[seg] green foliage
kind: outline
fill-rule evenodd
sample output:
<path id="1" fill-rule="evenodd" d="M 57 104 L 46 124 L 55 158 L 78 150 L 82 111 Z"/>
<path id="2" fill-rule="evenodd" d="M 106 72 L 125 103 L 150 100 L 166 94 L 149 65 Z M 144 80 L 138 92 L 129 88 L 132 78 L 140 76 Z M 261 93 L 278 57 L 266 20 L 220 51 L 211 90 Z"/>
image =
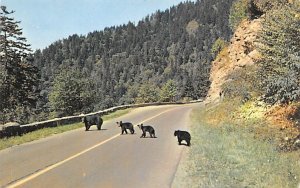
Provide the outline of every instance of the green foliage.
<path id="1" fill-rule="evenodd" d="M 229 100 L 233 98 L 239 99 L 240 101 L 245 102 L 251 99 L 251 98 L 260 94 L 259 90 L 257 87 L 257 81 L 255 76 L 256 70 L 255 66 L 249 66 L 238 70 L 229 75 L 227 79 L 228 81 L 222 85 L 222 90 L 224 93 L 225 97 Z"/>
<path id="2" fill-rule="evenodd" d="M 168 80 L 163 86 L 161 89 L 160 94 L 160 101 L 165 102 L 174 102 L 176 99 L 175 98 L 177 94 L 177 89 L 178 91 L 176 84 L 173 80 Z"/>
<path id="3" fill-rule="evenodd" d="M 38 69 L 31 64 L 33 60 L 30 54 L 31 50 L 26 42 L 26 38 L 22 37 L 22 30 L 19 26 L 19 22 L 9 16 L 15 12 L 13 11 L 9 12 L 5 6 L 1 6 L 0 11 L 0 20 L 1 24 L 0 37 L 0 87 L 1 91 L 0 98 L 1 96 L 0 105 L 0 122 L 17 121 L 21 123 L 26 121 L 28 115 L 30 115 L 30 110 L 35 107 L 35 104 L 37 100 L 38 85 L 39 79 Z M 16 113 L 21 111 L 20 115 Z"/>
<path id="4" fill-rule="evenodd" d="M 211 53 L 215 56 L 224 48 L 227 46 L 227 42 L 223 39 L 222 38 L 218 38 L 214 43 L 212 46 L 211 51 Z"/>
<path id="5" fill-rule="evenodd" d="M 300 20 L 299 15 L 300 7 L 295 5 L 290 4 L 280 8 L 272 10 L 267 13 L 263 24 L 263 28 L 260 34 L 258 49 L 264 57 L 260 62 L 260 70 L 257 78 L 262 80 L 260 87 L 263 92 L 263 100 L 269 103 L 288 103 L 292 101 L 296 101 L 300 99 L 300 53 L 299 55 L 300 47 L 299 40 L 300 42 Z"/>
<path id="6" fill-rule="evenodd" d="M 128 87 L 126 94 L 120 99 L 120 104 L 133 104 L 135 103 L 138 96 L 140 86 L 139 88 L 139 85 L 135 84 L 133 85 Z"/>
<path id="7" fill-rule="evenodd" d="M 188 99 L 197 99 L 197 98 L 194 92 L 194 87 L 192 81 L 190 77 L 188 77 L 186 83 L 185 82 L 184 92 L 184 96 Z"/>
<path id="8" fill-rule="evenodd" d="M 271 9 L 278 7 L 276 8 L 281 7 L 288 3 L 288 0 L 271 0 L 273 1 L 267 0 L 252 0 L 254 5 L 256 6 L 258 10 L 265 13 L 270 10 L 273 10 Z"/>
<path id="9" fill-rule="evenodd" d="M 92 83 L 87 79 L 83 78 L 83 75 L 77 70 L 68 70 L 70 71 L 62 70 L 55 78 L 54 83 L 52 91 L 49 96 L 49 100 L 52 108 L 56 115 L 62 116 L 63 115 L 72 115 L 76 112 L 81 112 L 85 110 L 90 111 L 90 110 L 84 108 L 90 107 L 93 101 L 93 90 L 91 90 Z"/>
<path id="10" fill-rule="evenodd" d="M 241 21 L 248 18 L 248 11 L 249 1 L 247 0 L 236 0 L 232 5 L 231 9 L 230 10 L 229 20 L 229 24 L 231 28 L 233 31 L 236 30 L 237 26 L 241 23 Z"/>
<path id="11" fill-rule="evenodd" d="M 137 103 L 146 103 L 157 102 L 159 98 L 159 88 L 157 88 L 154 84 L 148 83 L 141 86 L 140 86 L 136 100 Z"/>
<path id="12" fill-rule="evenodd" d="M 187 1 L 163 11 L 159 11 L 144 18 L 135 24 L 130 22 L 124 25 L 108 27 L 101 31 L 93 31 L 85 36 L 73 35 L 65 39 L 57 41 L 46 48 L 35 52 L 35 63 L 41 71 L 42 82 L 40 86 L 42 95 L 37 107 L 47 113 L 49 109 L 49 96 L 51 92 L 56 70 L 63 69 L 78 69 L 84 73 L 84 77 L 93 80 L 94 85 L 93 89 L 95 101 L 92 108 L 99 110 L 115 105 L 130 104 L 137 102 L 156 101 L 160 98 L 151 93 L 149 98 L 142 98 L 153 91 L 145 92 L 139 91 L 147 89 L 140 86 L 150 83 L 157 88 L 161 88 L 168 80 L 172 80 L 177 84 L 179 97 L 189 97 L 196 99 L 206 96 L 210 84 L 209 77 L 211 62 L 214 58 L 211 52 L 211 48 L 216 39 L 221 38 L 228 41 L 232 33 L 228 25 L 228 13 L 233 0 L 206 0 L 204 1 Z M 159 95 L 160 91 L 155 91 Z"/>

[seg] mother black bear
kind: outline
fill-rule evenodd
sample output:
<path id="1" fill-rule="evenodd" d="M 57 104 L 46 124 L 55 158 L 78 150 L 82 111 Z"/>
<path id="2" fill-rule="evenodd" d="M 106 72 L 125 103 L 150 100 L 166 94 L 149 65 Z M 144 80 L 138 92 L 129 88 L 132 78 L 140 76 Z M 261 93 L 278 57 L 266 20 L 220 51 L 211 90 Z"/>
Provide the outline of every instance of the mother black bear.
<path id="1" fill-rule="evenodd" d="M 86 131 L 90 130 L 89 129 L 92 125 L 96 125 L 98 130 L 101 130 L 101 127 L 103 123 L 103 119 L 101 118 L 97 115 L 88 115 L 90 116 L 86 116 L 82 118 L 82 122 L 86 123 L 85 124 Z"/>
<path id="2" fill-rule="evenodd" d="M 189 133 L 186 131 L 177 130 L 174 132 L 174 136 L 177 136 L 179 145 L 181 145 L 181 143 L 184 139 L 186 142 L 188 147 L 189 146 L 190 146 L 191 137 L 190 133 Z"/>

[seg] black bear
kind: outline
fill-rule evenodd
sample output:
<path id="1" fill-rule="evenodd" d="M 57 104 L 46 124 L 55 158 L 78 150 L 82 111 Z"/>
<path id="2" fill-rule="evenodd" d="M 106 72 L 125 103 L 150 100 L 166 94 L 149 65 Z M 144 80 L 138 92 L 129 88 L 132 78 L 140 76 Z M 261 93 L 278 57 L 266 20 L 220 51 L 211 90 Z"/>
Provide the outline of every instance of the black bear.
<path id="1" fill-rule="evenodd" d="M 184 140 L 186 141 L 188 147 L 189 146 L 190 146 L 191 135 L 186 131 L 183 131 L 177 130 L 174 132 L 174 136 L 177 136 L 179 145 L 181 145 L 181 141 Z"/>
<path id="2" fill-rule="evenodd" d="M 134 134 L 135 130 L 134 132 L 133 124 L 129 122 L 124 122 L 124 124 L 121 120 L 120 122 L 116 122 L 119 126 L 120 128 L 121 126 L 121 133 L 122 135 L 125 131 L 126 135 L 128 133 L 127 130 L 128 128 L 130 130 L 131 134 Z"/>
<path id="3" fill-rule="evenodd" d="M 151 126 L 143 126 L 143 124 L 139 125 L 137 125 L 142 131 L 143 132 L 140 138 L 144 137 L 145 139 L 146 133 L 147 132 L 149 132 L 151 138 L 156 138 L 155 133 L 155 131 L 153 127 Z"/>
<path id="4" fill-rule="evenodd" d="M 92 125 L 96 125 L 98 130 L 101 130 L 101 127 L 103 123 L 103 119 L 101 118 L 97 115 L 88 115 L 90 116 L 86 116 L 82 118 L 82 122 L 86 123 L 85 124 L 86 131 L 90 130 L 89 129 Z"/>

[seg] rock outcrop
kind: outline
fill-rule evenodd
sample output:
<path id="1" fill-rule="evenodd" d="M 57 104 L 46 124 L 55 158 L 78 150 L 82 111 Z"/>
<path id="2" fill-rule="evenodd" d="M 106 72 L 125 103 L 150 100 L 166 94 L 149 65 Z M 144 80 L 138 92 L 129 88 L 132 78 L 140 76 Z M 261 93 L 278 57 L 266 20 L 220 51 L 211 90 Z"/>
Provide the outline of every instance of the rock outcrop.
<path id="1" fill-rule="evenodd" d="M 221 87 L 225 82 L 230 81 L 227 77 L 232 73 L 247 66 L 253 65 L 259 57 L 259 52 L 255 48 L 255 42 L 258 37 L 258 33 L 261 28 L 261 19 L 256 19 L 254 20 L 244 20 L 237 29 L 232 38 L 228 47 L 222 51 L 220 53 L 216 59 L 212 64 L 211 74 L 210 76 L 211 86 L 208 92 L 207 99 L 206 97 L 205 103 L 209 103 L 218 102 L 222 96 L 222 92 Z"/>

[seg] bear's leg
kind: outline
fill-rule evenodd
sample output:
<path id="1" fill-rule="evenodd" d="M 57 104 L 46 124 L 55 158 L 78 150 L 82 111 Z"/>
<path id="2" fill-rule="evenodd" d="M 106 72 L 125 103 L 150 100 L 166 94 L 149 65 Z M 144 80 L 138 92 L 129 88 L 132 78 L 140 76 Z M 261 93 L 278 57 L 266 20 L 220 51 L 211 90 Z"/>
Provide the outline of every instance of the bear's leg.
<path id="1" fill-rule="evenodd" d="M 145 136 L 144 132 L 143 132 L 140 138 L 145 137 Z"/>
<path id="2" fill-rule="evenodd" d="M 154 129 L 151 133 L 151 137 L 155 138 L 155 132 Z"/>
<path id="3" fill-rule="evenodd" d="M 181 144 L 181 142 L 182 140 L 178 138 L 178 142 L 180 146 Z"/>
<path id="4" fill-rule="evenodd" d="M 187 142 L 187 146 L 190 146 L 190 139 L 188 139 Z"/>
<path id="5" fill-rule="evenodd" d="M 90 125 L 88 124 L 86 124 L 86 131 L 88 131 L 90 127 Z"/>

